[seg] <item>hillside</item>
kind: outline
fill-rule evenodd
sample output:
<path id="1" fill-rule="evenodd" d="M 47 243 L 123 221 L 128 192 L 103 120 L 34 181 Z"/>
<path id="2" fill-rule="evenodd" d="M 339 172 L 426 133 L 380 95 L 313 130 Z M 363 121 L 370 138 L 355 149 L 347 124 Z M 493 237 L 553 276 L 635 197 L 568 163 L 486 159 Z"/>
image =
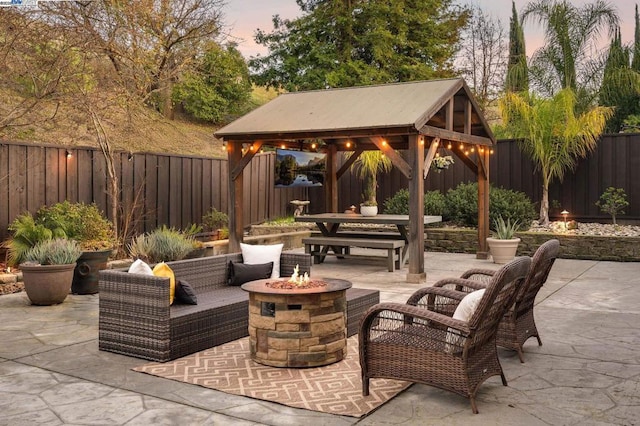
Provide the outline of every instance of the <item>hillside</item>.
<path id="1" fill-rule="evenodd" d="M 141 108 L 131 113 L 130 119 L 120 108 L 103 108 L 100 113 L 103 127 L 116 150 L 135 152 L 146 152 L 165 153 L 214 157 L 224 157 L 225 153 L 221 142 L 212 135 L 217 127 L 207 124 L 196 123 L 179 116 L 174 120 L 167 120 L 160 114 L 149 109 Z M 0 139 L 11 141 L 40 144 L 39 143 L 67 146 L 88 146 L 97 147 L 97 137 L 89 114 L 68 104 L 62 104 L 58 108 L 54 118 L 50 119 L 56 109 L 53 103 L 42 103 L 28 117 L 23 125 L 7 127 L 0 131 Z M 0 106 L 0 114 L 7 114 L 9 107 L 8 102 Z"/>

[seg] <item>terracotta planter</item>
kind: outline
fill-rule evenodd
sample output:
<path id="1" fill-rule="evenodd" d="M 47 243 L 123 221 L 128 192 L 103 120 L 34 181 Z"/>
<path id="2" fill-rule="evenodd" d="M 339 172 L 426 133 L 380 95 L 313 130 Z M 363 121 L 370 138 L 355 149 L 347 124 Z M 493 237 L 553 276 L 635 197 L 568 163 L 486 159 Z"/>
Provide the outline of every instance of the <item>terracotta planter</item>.
<path id="1" fill-rule="evenodd" d="M 516 254 L 517 249 L 520 242 L 520 238 L 508 239 L 507 240 L 488 237 L 486 240 L 489 246 L 490 251 L 494 263 L 499 264 L 503 264 L 508 262 L 514 258 Z"/>
<path id="2" fill-rule="evenodd" d="M 25 290 L 32 304 L 37 305 L 52 305 L 62 303 L 70 292 L 76 263 L 71 264 L 59 265 L 20 265 L 23 275 Z"/>
<path id="3" fill-rule="evenodd" d="M 77 294 L 94 294 L 99 292 L 99 270 L 106 269 L 108 257 L 113 250 L 104 250 L 100 251 L 84 251 L 77 261 L 77 266 L 74 271 L 72 287 L 72 293 Z"/>
<path id="4" fill-rule="evenodd" d="M 372 216 L 376 216 L 378 213 L 378 206 L 369 206 L 361 205 L 360 208 L 360 212 L 362 216 L 370 217 Z"/>

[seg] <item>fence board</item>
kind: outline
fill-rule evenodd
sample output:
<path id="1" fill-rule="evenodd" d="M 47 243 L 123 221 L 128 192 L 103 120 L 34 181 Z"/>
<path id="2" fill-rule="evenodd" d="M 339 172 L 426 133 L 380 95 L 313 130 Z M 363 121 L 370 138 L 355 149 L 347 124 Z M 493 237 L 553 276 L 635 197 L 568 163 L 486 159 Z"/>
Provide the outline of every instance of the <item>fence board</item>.
<path id="1" fill-rule="evenodd" d="M 221 211 L 228 211 L 228 166 L 226 160 L 156 154 L 138 154 L 118 153 L 116 157 L 123 214 L 131 217 L 137 233 L 151 230 L 163 224 L 179 228 L 200 220 L 211 205 Z M 72 147 L 72 158 L 66 158 L 66 148 L 52 145 L 29 145 L 17 142 L 0 141 L 0 240 L 7 237 L 7 226 L 17 215 L 27 211 L 34 212 L 43 204 L 50 205 L 63 200 L 94 202 L 109 215 L 106 189 L 107 181 L 102 154 L 94 148 Z M 609 216 L 600 212 L 595 203 L 608 186 L 621 187 L 627 192 L 630 205 L 620 220 L 640 221 L 640 141 L 640 134 L 603 135 L 595 152 L 579 162 L 575 172 L 568 172 L 563 183 L 553 182 L 550 188 L 550 200 L 556 200 L 578 220 L 608 221 Z M 298 188 L 278 189 L 274 187 L 275 152 L 257 154 L 244 172 L 245 198 L 244 220 L 246 224 L 291 214 L 291 199 L 310 199 L 309 212 L 325 212 L 324 188 Z M 490 156 L 490 180 L 494 185 L 525 192 L 537 204 L 541 197 L 541 179 L 534 166 L 522 153 L 515 141 L 499 141 L 494 155 Z M 458 159 L 451 168 L 440 173 L 430 173 L 425 183 L 425 190 L 439 189 L 442 193 L 464 182 L 476 179 Z M 362 181 L 349 170 L 339 182 L 339 209 L 361 203 Z M 389 173 L 379 174 L 378 200 L 381 205 L 400 189 L 407 187 L 407 179 L 394 169 Z M 557 209 L 551 211 L 552 217 L 559 218 Z M 441 156 L 450 152 L 442 148 Z"/>

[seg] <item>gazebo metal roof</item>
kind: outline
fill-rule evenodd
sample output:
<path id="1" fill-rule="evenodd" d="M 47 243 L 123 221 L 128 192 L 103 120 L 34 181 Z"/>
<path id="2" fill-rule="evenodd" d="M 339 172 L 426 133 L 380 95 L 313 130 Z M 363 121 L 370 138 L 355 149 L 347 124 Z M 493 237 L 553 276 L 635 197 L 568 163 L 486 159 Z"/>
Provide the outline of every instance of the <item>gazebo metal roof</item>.
<path id="1" fill-rule="evenodd" d="M 287 93 L 256 109 L 217 131 L 215 135 L 226 140 L 281 139 L 292 139 L 384 135 L 396 135 L 420 133 L 424 126 L 445 127 L 446 105 L 453 98 L 453 131 L 464 133 L 466 100 L 471 100 L 470 120 L 471 128 L 468 134 L 490 139 L 492 145 L 496 141 L 462 78 L 448 79 L 334 89 Z M 475 141 L 479 144 L 487 144 L 487 142 Z"/>

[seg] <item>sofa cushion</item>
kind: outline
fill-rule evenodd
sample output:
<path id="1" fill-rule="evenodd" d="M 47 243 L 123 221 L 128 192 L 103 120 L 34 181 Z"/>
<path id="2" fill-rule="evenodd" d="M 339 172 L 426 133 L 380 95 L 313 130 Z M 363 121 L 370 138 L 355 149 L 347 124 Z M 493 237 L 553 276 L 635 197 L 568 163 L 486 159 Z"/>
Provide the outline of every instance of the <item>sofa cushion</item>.
<path id="1" fill-rule="evenodd" d="M 229 269 L 228 284 L 232 286 L 239 286 L 247 282 L 257 280 L 271 278 L 273 267 L 273 262 L 270 262 L 262 264 L 255 264 L 253 265 L 229 261 Z"/>
<path id="2" fill-rule="evenodd" d="M 253 245 L 241 243 L 240 242 L 243 259 L 243 263 L 248 264 L 262 264 L 270 262 L 273 262 L 273 266 L 272 273 L 270 278 L 280 278 L 280 258 L 284 244 L 264 245 Z"/>
<path id="3" fill-rule="evenodd" d="M 197 305 L 198 303 L 197 296 L 195 292 L 188 282 L 184 280 L 178 280 L 176 284 L 176 289 L 175 298 L 177 302 L 182 303 L 193 305 Z"/>
<path id="4" fill-rule="evenodd" d="M 173 304 L 175 297 L 175 276 L 172 269 L 164 262 L 159 262 L 153 269 L 153 275 L 160 277 L 164 277 L 169 278 L 170 282 L 170 304 Z"/>
<path id="5" fill-rule="evenodd" d="M 129 273 L 133 273 L 147 275 L 153 275 L 153 272 L 150 266 L 145 262 L 140 259 L 136 259 L 130 266 L 128 270 Z"/>

